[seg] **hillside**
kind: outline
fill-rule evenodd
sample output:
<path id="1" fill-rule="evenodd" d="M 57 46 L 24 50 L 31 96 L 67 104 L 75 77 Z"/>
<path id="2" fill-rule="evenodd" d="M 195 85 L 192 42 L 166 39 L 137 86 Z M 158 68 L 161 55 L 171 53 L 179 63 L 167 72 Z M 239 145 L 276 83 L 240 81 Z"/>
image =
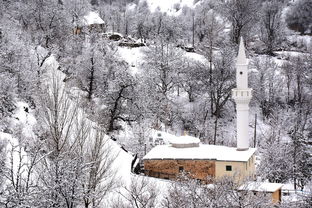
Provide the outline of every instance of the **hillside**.
<path id="1" fill-rule="evenodd" d="M 32 0 L 28 1 L 0 1 L 0 207 L 193 207 L 212 207 L 226 203 L 224 198 L 230 198 L 231 207 L 241 203 L 249 207 L 258 203 L 260 207 L 269 207 L 264 196 L 238 195 L 238 184 L 229 187 L 233 179 L 215 180 L 215 186 L 205 186 L 182 174 L 178 181 L 169 181 L 145 176 L 141 158 L 157 145 L 166 144 L 182 135 L 186 135 L 198 138 L 201 144 L 236 147 L 237 104 L 232 97 L 232 89 L 237 87 L 236 77 L 238 46 L 242 37 L 248 60 L 248 87 L 253 88 L 248 120 L 249 146 L 257 148 L 255 180 L 283 184 L 286 195 L 276 207 L 310 207 L 312 192 L 312 8 L 310 0 L 242 0 L 215 1 L 211 0 L 89 0 L 79 1 L 49 0 L 43 1 Z M 210 196 L 201 201 L 204 195 Z M 237 199 L 231 196 L 242 196 Z"/>

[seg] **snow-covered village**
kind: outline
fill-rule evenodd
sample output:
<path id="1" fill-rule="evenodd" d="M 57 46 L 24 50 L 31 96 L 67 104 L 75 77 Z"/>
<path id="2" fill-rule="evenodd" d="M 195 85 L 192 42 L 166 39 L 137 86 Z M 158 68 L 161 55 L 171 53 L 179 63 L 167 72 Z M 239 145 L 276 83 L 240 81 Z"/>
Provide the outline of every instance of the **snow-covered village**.
<path id="1" fill-rule="evenodd" d="M 0 0 L 0 208 L 274 208 L 312 208 L 312 0 L 26 0 Z"/>

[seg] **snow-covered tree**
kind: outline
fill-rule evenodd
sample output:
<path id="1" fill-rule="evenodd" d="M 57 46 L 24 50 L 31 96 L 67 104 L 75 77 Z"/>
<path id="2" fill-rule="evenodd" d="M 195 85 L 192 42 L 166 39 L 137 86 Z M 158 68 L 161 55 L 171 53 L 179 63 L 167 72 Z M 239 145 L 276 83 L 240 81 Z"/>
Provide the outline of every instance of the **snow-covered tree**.
<path id="1" fill-rule="evenodd" d="M 176 47 L 171 43 L 167 41 L 169 40 L 159 39 L 155 45 L 149 47 L 145 52 L 146 68 L 146 72 L 142 75 L 143 83 L 145 84 L 144 88 L 148 87 L 143 91 L 149 90 L 144 96 L 148 96 L 146 101 L 150 100 L 152 105 L 147 106 L 156 116 L 160 121 L 166 124 L 166 126 L 171 125 L 173 117 L 173 110 L 172 96 L 175 92 L 178 86 L 178 77 L 181 71 L 184 66 L 182 56 L 182 51 L 176 49 Z"/>
<path id="2" fill-rule="evenodd" d="M 282 4 L 277 1 L 267 1 L 262 4 L 262 10 L 260 14 L 260 38 L 261 40 L 264 44 L 266 49 L 266 53 L 270 55 L 274 54 L 273 53 L 273 50 L 281 44 L 281 41 L 283 37 L 283 28 L 281 16 L 282 6 Z"/>
<path id="3" fill-rule="evenodd" d="M 259 140 L 260 142 L 259 149 L 261 156 L 261 161 L 260 165 L 258 169 L 258 173 L 264 180 L 267 179 L 271 182 L 276 183 L 286 183 L 290 179 L 291 167 L 289 166 L 290 162 L 288 154 L 290 150 L 290 148 L 285 141 L 281 140 L 283 136 L 280 128 L 275 123 L 272 128 L 267 132 L 262 135 Z"/>
<path id="4" fill-rule="evenodd" d="M 282 81 L 281 77 L 277 74 L 278 66 L 269 56 L 264 58 L 256 58 L 252 61 L 251 66 L 257 70 L 251 74 L 252 82 L 251 82 L 253 89 L 257 89 L 254 94 L 254 97 L 260 108 L 264 118 L 268 118 L 272 113 L 278 104 L 281 98 L 282 85 Z"/>
<path id="5" fill-rule="evenodd" d="M 173 183 L 169 190 L 168 195 L 164 197 L 163 204 L 162 202 L 164 208 L 170 208 L 179 207 L 186 208 L 193 207 L 191 208 L 200 207 L 237 207 L 260 208 L 269 207 L 273 206 L 269 197 L 259 193 L 256 195 L 251 192 L 247 191 L 237 191 L 240 185 L 236 183 L 234 179 L 230 177 L 226 177 L 217 179 L 210 179 L 213 183 L 213 185 L 202 184 L 196 180 L 185 178 L 185 176 L 179 181 Z"/>
<path id="6" fill-rule="evenodd" d="M 119 192 L 119 196 L 118 200 L 113 203 L 112 207 L 115 208 L 124 208 L 128 207 L 141 208 L 150 208 L 157 207 L 159 206 L 157 201 L 159 197 L 160 193 L 160 191 L 157 187 L 156 185 L 151 183 L 148 178 L 141 177 L 137 176 L 135 176 L 131 178 L 131 183 L 128 188 L 126 186 L 122 188 Z"/>
<path id="7" fill-rule="evenodd" d="M 34 42 L 48 48 L 54 47 L 64 42 L 64 38 L 68 35 L 72 33 L 72 29 L 70 22 L 70 18 L 68 18 L 62 1 L 58 1 L 50 0 L 46 1 L 40 0 L 33 0 L 25 2 L 17 2 L 13 5 L 15 13 L 14 16 L 19 20 L 23 27 L 26 32 L 30 33 L 32 37 Z"/>
<path id="8" fill-rule="evenodd" d="M 235 84 L 235 71 L 233 68 L 233 58 L 234 54 L 232 48 L 225 45 L 223 49 L 220 52 L 220 56 L 212 60 L 212 66 L 210 69 L 210 63 L 202 66 L 203 67 L 200 73 L 199 79 L 202 84 L 203 93 L 208 93 L 210 96 L 210 108 L 206 108 L 205 112 L 203 112 L 204 117 L 205 122 L 208 118 L 208 116 L 213 117 L 214 135 L 212 136 L 213 140 L 212 142 L 215 144 L 217 143 L 218 126 L 219 126 L 218 121 L 223 115 L 226 106 L 231 97 L 231 91 Z"/>
<path id="9" fill-rule="evenodd" d="M 312 23 L 311 25 L 312 19 L 312 2 L 308 0 L 299 0 L 293 3 L 293 4 L 288 11 L 286 17 L 286 22 L 289 28 L 290 28 L 303 34 L 312 30 Z"/>
<path id="10" fill-rule="evenodd" d="M 258 16 L 259 1 L 251 0 L 231 0 L 227 1 L 222 1 L 219 6 L 219 10 L 221 14 L 222 13 L 224 17 L 226 17 L 231 24 L 231 38 L 233 42 L 234 43 L 238 44 L 239 42 L 239 38 L 242 36 L 246 36 L 246 35 L 252 27 Z"/>

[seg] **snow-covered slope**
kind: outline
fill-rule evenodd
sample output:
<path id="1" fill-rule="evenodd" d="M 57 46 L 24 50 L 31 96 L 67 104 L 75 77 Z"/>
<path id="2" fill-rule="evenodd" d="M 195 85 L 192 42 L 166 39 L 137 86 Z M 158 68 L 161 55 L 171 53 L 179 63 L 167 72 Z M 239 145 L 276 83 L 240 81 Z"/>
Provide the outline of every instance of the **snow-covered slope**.
<path id="1" fill-rule="evenodd" d="M 129 64 L 130 70 L 133 75 L 137 73 L 139 70 L 139 66 L 143 63 L 143 59 L 144 55 L 142 51 L 143 49 L 142 47 L 134 48 L 122 47 L 118 47 L 118 52 L 121 57 Z"/>
<path id="2" fill-rule="evenodd" d="M 131 164 L 133 157 L 132 155 L 122 150 L 118 144 L 112 140 L 107 136 L 106 139 L 108 143 L 111 148 L 111 154 L 116 156 L 112 166 L 114 170 L 117 174 L 117 177 L 121 180 L 126 182 L 130 180 Z M 59 64 L 57 62 L 54 56 L 52 56 L 46 61 L 47 75 L 46 80 L 52 80 L 56 77 L 60 81 L 58 83 L 60 84 L 62 88 L 65 88 L 65 84 L 63 81 L 66 75 L 57 69 Z M 81 114 L 84 114 L 83 110 L 79 109 L 79 116 L 86 118 L 87 116 Z M 88 122 L 92 123 L 89 119 Z M 48 83 L 46 84 L 50 84 L 52 83 Z M 76 101 L 71 101 L 74 102 Z"/>
<path id="3" fill-rule="evenodd" d="M 8 133 L 0 132 L 0 142 L 3 142 L 5 145 L 5 152 L 7 160 L 5 161 L 8 167 L 10 167 L 12 171 L 10 177 L 12 177 L 12 180 L 16 181 L 16 177 L 26 176 L 27 170 L 25 172 L 26 166 L 20 166 L 20 164 L 27 164 L 28 160 L 27 154 L 25 149 L 21 147 L 19 139 L 16 138 L 23 134 L 24 141 L 30 143 L 34 135 L 33 128 L 37 122 L 28 104 L 19 100 L 16 104 L 16 109 L 14 113 L 11 118 L 10 125 L 14 130 L 13 134 Z"/>

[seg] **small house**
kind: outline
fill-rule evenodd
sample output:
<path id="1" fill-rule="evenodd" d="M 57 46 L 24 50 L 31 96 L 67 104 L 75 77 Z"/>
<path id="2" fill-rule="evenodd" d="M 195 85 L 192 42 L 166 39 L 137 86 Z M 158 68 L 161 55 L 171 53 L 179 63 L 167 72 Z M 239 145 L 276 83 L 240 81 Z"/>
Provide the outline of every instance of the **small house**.
<path id="1" fill-rule="evenodd" d="M 84 32 L 96 31 L 97 32 L 104 32 L 105 30 L 105 23 L 102 18 L 101 18 L 97 12 L 92 12 L 94 11 L 90 12 L 77 22 L 76 21 L 76 25 L 74 29 L 74 34 L 80 34 Z"/>
<path id="2" fill-rule="evenodd" d="M 252 192 L 256 195 L 259 194 L 270 195 L 271 198 L 273 203 L 277 203 L 281 202 L 281 195 L 282 197 L 281 190 L 283 184 L 278 183 L 260 182 L 250 181 L 246 183 L 245 183 L 238 188 L 238 191 L 245 191 Z"/>

